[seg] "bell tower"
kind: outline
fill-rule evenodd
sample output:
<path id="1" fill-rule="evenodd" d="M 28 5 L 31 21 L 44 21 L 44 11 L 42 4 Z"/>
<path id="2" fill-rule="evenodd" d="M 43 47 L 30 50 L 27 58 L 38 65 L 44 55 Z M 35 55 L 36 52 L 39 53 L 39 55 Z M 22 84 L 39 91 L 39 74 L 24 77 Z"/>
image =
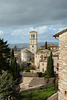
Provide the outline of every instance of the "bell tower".
<path id="1" fill-rule="evenodd" d="M 30 31 L 30 51 L 35 54 L 37 51 L 37 32 L 35 31 Z"/>

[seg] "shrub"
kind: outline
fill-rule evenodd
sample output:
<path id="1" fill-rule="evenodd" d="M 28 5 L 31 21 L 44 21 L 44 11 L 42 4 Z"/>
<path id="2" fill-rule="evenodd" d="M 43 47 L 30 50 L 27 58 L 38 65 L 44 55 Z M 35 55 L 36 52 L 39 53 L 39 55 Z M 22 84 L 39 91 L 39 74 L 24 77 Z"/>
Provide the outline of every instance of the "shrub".
<path id="1" fill-rule="evenodd" d="M 37 72 L 38 76 L 38 77 L 42 77 L 42 72 Z"/>
<path id="2" fill-rule="evenodd" d="M 29 72 L 31 71 L 29 70 L 35 70 L 35 68 L 31 67 L 27 67 L 27 69 L 26 67 L 24 71 Z"/>

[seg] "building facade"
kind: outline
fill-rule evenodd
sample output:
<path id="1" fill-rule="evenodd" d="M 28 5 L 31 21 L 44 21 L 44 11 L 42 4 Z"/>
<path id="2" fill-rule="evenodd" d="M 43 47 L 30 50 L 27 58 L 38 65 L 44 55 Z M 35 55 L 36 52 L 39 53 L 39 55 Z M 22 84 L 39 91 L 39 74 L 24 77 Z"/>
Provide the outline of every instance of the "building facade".
<path id="1" fill-rule="evenodd" d="M 35 54 L 37 51 L 37 32 L 35 31 L 30 31 L 30 51 Z"/>
<path id="2" fill-rule="evenodd" d="M 22 49 L 21 52 L 21 62 L 28 62 L 32 60 L 34 56 L 34 54 L 27 49 L 25 48 L 26 49 Z"/>
<path id="3" fill-rule="evenodd" d="M 43 50 L 41 50 L 36 53 L 35 56 L 35 63 L 36 69 L 39 69 L 39 72 L 45 72 L 46 70 L 47 64 L 47 60 L 50 55 L 50 53 L 51 51 L 47 49 Z M 58 69 L 59 63 L 58 64 L 59 60 L 58 55 L 58 51 L 56 52 L 52 52 L 52 56 L 54 64 L 54 70 L 57 74 L 58 73 Z"/>
<path id="4" fill-rule="evenodd" d="M 57 51 L 59 49 L 58 44 L 47 44 L 47 46 L 50 50 L 54 51 L 55 49 Z M 41 45 L 40 48 L 41 49 L 45 49 L 45 45 Z"/>
<path id="5" fill-rule="evenodd" d="M 59 84 L 58 82 L 59 87 L 58 100 L 67 100 L 67 29 L 64 30 L 58 33 L 53 36 L 53 37 L 57 38 L 55 37 L 59 37 Z"/>

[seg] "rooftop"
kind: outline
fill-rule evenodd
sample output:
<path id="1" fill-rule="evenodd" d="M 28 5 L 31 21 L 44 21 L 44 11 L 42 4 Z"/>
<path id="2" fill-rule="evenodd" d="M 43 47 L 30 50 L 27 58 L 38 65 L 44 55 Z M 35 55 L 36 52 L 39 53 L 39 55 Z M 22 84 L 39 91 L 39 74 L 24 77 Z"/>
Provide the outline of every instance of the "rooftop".
<path id="1" fill-rule="evenodd" d="M 66 32 L 67 32 L 67 29 L 65 29 L 59 32 L 52 36 L 55 37 L 60 37 L 58 36 Z"/>
<path id="2" fill-rule="evenodd" d="M 51 51 L 47 49 L 43 50 L 41 50 L 36 53 L 49 53 Z"/>
<path id="3" fill-rule="evenodd" d="M 47 44 L 48 47 L 58 47 L 58 44 Z M 41 47 L 45 47 L 45 45 L 40 45 Z"/>
<path id="4" fill-rule="evenodd" d="M 33 30 L 34 31 L 30 31 L 30 33 L 37 33 L 37 32 Z"/>

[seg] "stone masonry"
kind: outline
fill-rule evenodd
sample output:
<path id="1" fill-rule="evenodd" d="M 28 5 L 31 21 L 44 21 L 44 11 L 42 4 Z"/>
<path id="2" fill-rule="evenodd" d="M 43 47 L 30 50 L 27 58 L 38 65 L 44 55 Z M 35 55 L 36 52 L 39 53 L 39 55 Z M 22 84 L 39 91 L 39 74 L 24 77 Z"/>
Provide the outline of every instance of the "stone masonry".
<path id="1" fill-rule="evenodd" d="M 67 100 L 67 32 L 65 32 L 65 33 L 59 36 L 59 53 L 60 51 L 59 58 L 59 91 L 58 100 Z"/>
<path id="2" fill-rule="evenodd" d="M 59 84 L 58 82 L 59 87 L 58 98 L 58 100 L 67 100 L 67 29 L 64 29 L 64 30 L 58 33 L 53 36 L 53 37 L 57 38 L 55 37 L 59 37 L 59 54 L 60 52 L 59 57 Z"/>

